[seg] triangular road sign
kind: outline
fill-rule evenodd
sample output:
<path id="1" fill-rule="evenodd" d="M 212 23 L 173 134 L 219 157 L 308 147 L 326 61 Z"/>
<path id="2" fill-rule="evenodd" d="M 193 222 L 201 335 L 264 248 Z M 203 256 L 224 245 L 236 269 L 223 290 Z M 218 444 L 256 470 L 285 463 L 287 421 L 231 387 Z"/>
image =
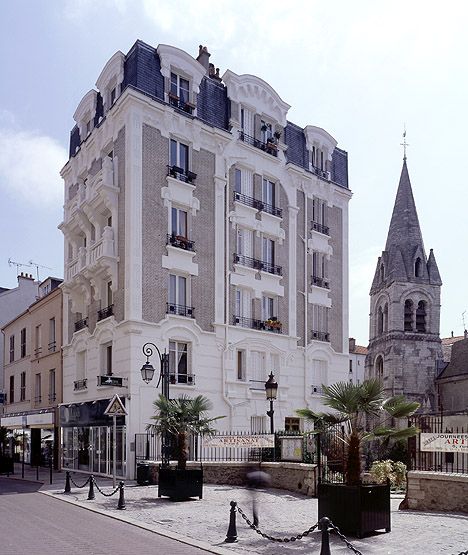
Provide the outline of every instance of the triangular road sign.
<path id="1" fill-rule="evenodd" d="M 110 416 L 123 416 L 128 414 L 119 396 L 115 394 L 104 412 L 105 415 Z"/>

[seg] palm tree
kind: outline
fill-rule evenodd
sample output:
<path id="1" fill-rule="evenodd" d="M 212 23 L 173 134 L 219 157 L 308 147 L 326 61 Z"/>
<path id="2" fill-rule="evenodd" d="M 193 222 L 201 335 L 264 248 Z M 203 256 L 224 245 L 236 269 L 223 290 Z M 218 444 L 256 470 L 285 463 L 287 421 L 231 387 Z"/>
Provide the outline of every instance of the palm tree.
<path id="1" fill-rule="evenodd" d="M 421 405 L 417 402 L 408 401 L 402 394 L 389 398 L 385 398 L 383 385 L 379 379 L 369 379 L 360 384 L 356 384 L 345 382 L 339 382 L 330 386 L 323 386 L 323 393 L 322 402 L 335 412 L 328 412 L 316 413 L 309 409 L 301 409 L 296 411 L 298 415 L 314 423 L 314 429 L 318 432 L 326 430 L 327 426 L 343 423 L 344 434 L 342 438 L 346 446 L 345 467 L 345 481 L 347 485 L 359 485 L 361 478 L 361 450 L 363 442 L 376 439 L 386 442 L 403 439 L 414 436 L 418 431 L 414 426 L 401 428 L 392 426 L 394 419 L 401 419 L 412 415 Z"/>
<path id="2" fill-rule="evenodd" d="M 213 408 L 210 400 L 202 395 L 192 398 L 184 395 L 177 399 L 168 399 L 161 395 L 153 404 L 158 413 L 151 417 L 156 423 L 147 425 L 147 430 L 152 430 L 158 433 L 169 433 L 177 438 L 178 452 L 178 461 L 177 468 L 185 471 L 188 454 L 188 435 L 211 435 L 215 433 L 215 429 L 210 424 L 224 416 L 209 418 L 206 413 Z"/>

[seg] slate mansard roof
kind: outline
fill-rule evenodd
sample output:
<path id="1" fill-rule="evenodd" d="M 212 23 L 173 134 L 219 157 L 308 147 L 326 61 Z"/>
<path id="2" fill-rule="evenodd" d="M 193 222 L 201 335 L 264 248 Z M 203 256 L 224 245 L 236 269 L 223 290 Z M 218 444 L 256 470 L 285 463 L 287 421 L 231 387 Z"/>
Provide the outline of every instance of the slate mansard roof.
<path id="1" fill-rule="evenodd" d="M 164 103 L 164 80 L 161 70 L 160 59 L 155 48 L 143 42 L 138 39 L 125 57 L 122 93 L 128 86 L 149 96 L 154 100 Z M 207 75 L 202 78 L 197 99 L 197 118 L 211 126 L 229 131 L 230 103 L 225 84 Z M 306 147 L 306 138 L 302 128 L 288 121 L 284 133 L 284 141 L 287 146 L 286 155 L 287 161 L 309 171 L 309 153 Z M 331 181 L 343 187 L 348 188 L 348 159 L 347 152 L 335 147 L 333 152 L 330 170 L 331 174 Z M 76 126 L 71 130 L 69 156 L 73 157 L 81 142 L 79 128 Z M 94 127 L 100 126 L 104 118 L 102 96 L 98 92 L 94 122 Z"/>

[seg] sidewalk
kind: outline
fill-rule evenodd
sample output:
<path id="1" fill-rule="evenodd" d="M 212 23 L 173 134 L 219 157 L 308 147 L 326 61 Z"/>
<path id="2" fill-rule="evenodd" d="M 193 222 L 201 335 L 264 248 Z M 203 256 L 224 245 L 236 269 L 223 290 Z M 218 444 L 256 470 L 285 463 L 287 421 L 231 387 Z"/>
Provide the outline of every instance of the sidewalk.
<path id="1" fill-rule="evenodd" d="M 224 543 L 229 522 L 230 500 L 236 500 L 240 508 L 251 518 L 251 492 L 245 488 L 215 485 L 204 485 L 204 499 L 181 502 L 172 502 L 166 498 L 157 498 L 157 486 L 139 486 L 127 483 L 125 489 L 126 510 L 117 510 L 118 493 L 111 497 L 105 497 L 95 489 L 96 500 L 87 501 L 88 488 L 78 489 L 72 486 L 72 493 L 68 495 L 63 494 L 63 488 L 44 486 L 41 492 L 80 506 L 139 526 L 169 537 L 207 549 L 210 545 L 212 553 L 256 553 L 264 555 L 284 555 L 320 553 L 320 533 L 315 532 L 299 541 L 287 543 L 277 543 L 266 540 L 249 528 L 242 518 L 237 514 L 238 543 L 230 544 Z M 365 555 L 381 554 L 402 555 L 456 555 L 468 549 L 468 515 L 455 514 L 451 515 L 397 510 L 402 497 L 392 499 L 392 531 L 388 533 L 378 533 L 363 539 L 350 538 L 351 544 Z M 258 491 L 260 525 L 261 530 L 275 537 L 291 537 L 303 532 L 317 522 L 317 500 L 281 490 Z M 335 554 L 351 552 L 339 537 L 331 536 L 331 552 Z M 113 490 L 111 482 L 96 477 L 97 484 L 106 494 Z M 86 475 L 75 475 L 74 479 L 79 485 L 87 479 Z M 63 473 L 63 486 L 65 482 L 65 473 Z"/>

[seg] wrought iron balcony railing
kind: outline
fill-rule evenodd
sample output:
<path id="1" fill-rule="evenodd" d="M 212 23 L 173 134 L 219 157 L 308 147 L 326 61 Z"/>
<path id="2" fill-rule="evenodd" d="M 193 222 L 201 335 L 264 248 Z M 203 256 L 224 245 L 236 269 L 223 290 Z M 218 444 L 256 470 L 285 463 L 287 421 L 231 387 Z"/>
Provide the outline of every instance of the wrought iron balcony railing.
<path id="1" fill-rule="evenodd" d="M 195 108 L 193 104 L 182 99 L 178 96 L 172 93 L 169 93 L 168 96 L 170 105 L 187 113 L 192 114 Z"/>
<path id="2" fill-rule="evenodd" d="M 77 391 L 87 389 L 87 379 L 80 379 L 82 380 L 78 380 L 74 381 L 74 390 Z"/>
<path id="3" fill-rule="evenodd" d="M 82 319 L 75 322 L 74 326 L 75 332 L 76 332 L 87 327 L 88 327 L 88 318 L 86 317 Z"/>
<path id="4" fill-rule="evenodd" d="M 322 287 L 320 288 L 330 289 L 329 282 L 328 278 L 319 277 L 315 275 L 311 276 L 311 282 L 313 286 Z"/>
<path id="5" fill-rule="evenodd" d="M 175 165 L 168 165 L 168 175 L 181 181 L 191 184 L 196 180 L 197 174 L 193 172 L 177 166 Z"/>
<path id="6" fill-rule="evenodd" d="M 183 236 L 179 235 L 171 234 L 167 234 L 167 240 L 166 244 L 185 250 L 193 252 L 195 251 L 195 242 Z"/>
<path id="7" fill-rule="evenodd" d="M 253 258 L 240 254 L 234 253 L 233 258 L 234 264 L 240 264 L 260 271 L 264 271 L 272 274 L 282 276 L 282 267 L 266 262 Z"/>
<path id="8" fill-rule="evenodd" d="M 170 384 L 176 384 L 191 385 L 189 386 L 195 385 L 195 375 L 193 374 L 169 373 Z"/>
<path id="9" fill-rule="evenodd" d="M 114 305 L 112 304 L 102 309 L 98 310 L 98 313 L 97 320 L 100 321 L 109 317 L 113 315 L 114 313 Z"/>
<path id="10" fill-rule="evenodd" d="M 54 393 L 50 394 L 49 393 L 48 398 L 49 402 L 53 402 L 56 401 L 56 394 Z"/>
<path id="11" fill-rule="evenodd" d="M 325 235 L 330 235 L 329 231 L 329 227 L 314 221 L 312 221 L 311 224 L 311 229 Z"/>
<path id="12" fill-rule="evenodd" d="M 313 166 L 312 168 L 312 172 L 319 176 L 328 180 L 328 173 L 326 170 Z"/>
<path id="13" fill-rule="evenodd" d="M 194 307 L 184 305 L 180 305 L 172 303 L 166 303 L 166 314 L 173 314 L 181 316 L 195 318 L 194 311 Z"/>
<path id="14" fill-rule="evenodd" d="M 246 205 L 254 208 L 259 211 L 263 211 L 282 218 L 282 209 L 254 198 L 238 192 L 234 190 L 234 200 Z"/>
<path id="15" fill-rule="evenodd" d="M 330 341 L 329 336 L 329 332 L 318 331 L 316 330 L 312 330 L 311 335 L 312 340 L 316 340 L 321 341 L 328 342 Z"/>
<path id="16" fill-rule="evenodd" d="M 100 386 L 105 386 L 122 387 L 123 385 L 123 379 L 124 378 L 111 375 L 101 375 L 97 376 L 97 385 Z"/>
<path id="17" fill-rule="evenodd" d="M 282 333 L 282 323 L 276 319 L 272 318 L 267 320 L 263 320 L 250 318 L 239 316 L 233 315 L 233 324 L 241 327 L 253 329 L 257 330 L 268 331 L 276 333 Z"/>
<path id="18" fill-rule="evenodd" d="M 51 341 L 53 342 L 49 342 L 48 347 L 48 351 L 51 352 L 55 352 L 56 350 L 56 341 Z"/>
<path id="19" fill-rule="evenodd" d="M 276 144 L 272 141 L 267 141 L 266 143 L 258 139 L 247 134 L 241 130 L 239 133 L 239 139 L 244 142 L 264 151 L 273 156 L 276 157 L 278 156 L 278 148 Z"/>
<path id="20" fill-rule="evenodd" d="M 36 405 L 41 403 L 42 401 L 42 397 L 39 395 L 34 397 L 34 404 L 36 404 Z"/>

